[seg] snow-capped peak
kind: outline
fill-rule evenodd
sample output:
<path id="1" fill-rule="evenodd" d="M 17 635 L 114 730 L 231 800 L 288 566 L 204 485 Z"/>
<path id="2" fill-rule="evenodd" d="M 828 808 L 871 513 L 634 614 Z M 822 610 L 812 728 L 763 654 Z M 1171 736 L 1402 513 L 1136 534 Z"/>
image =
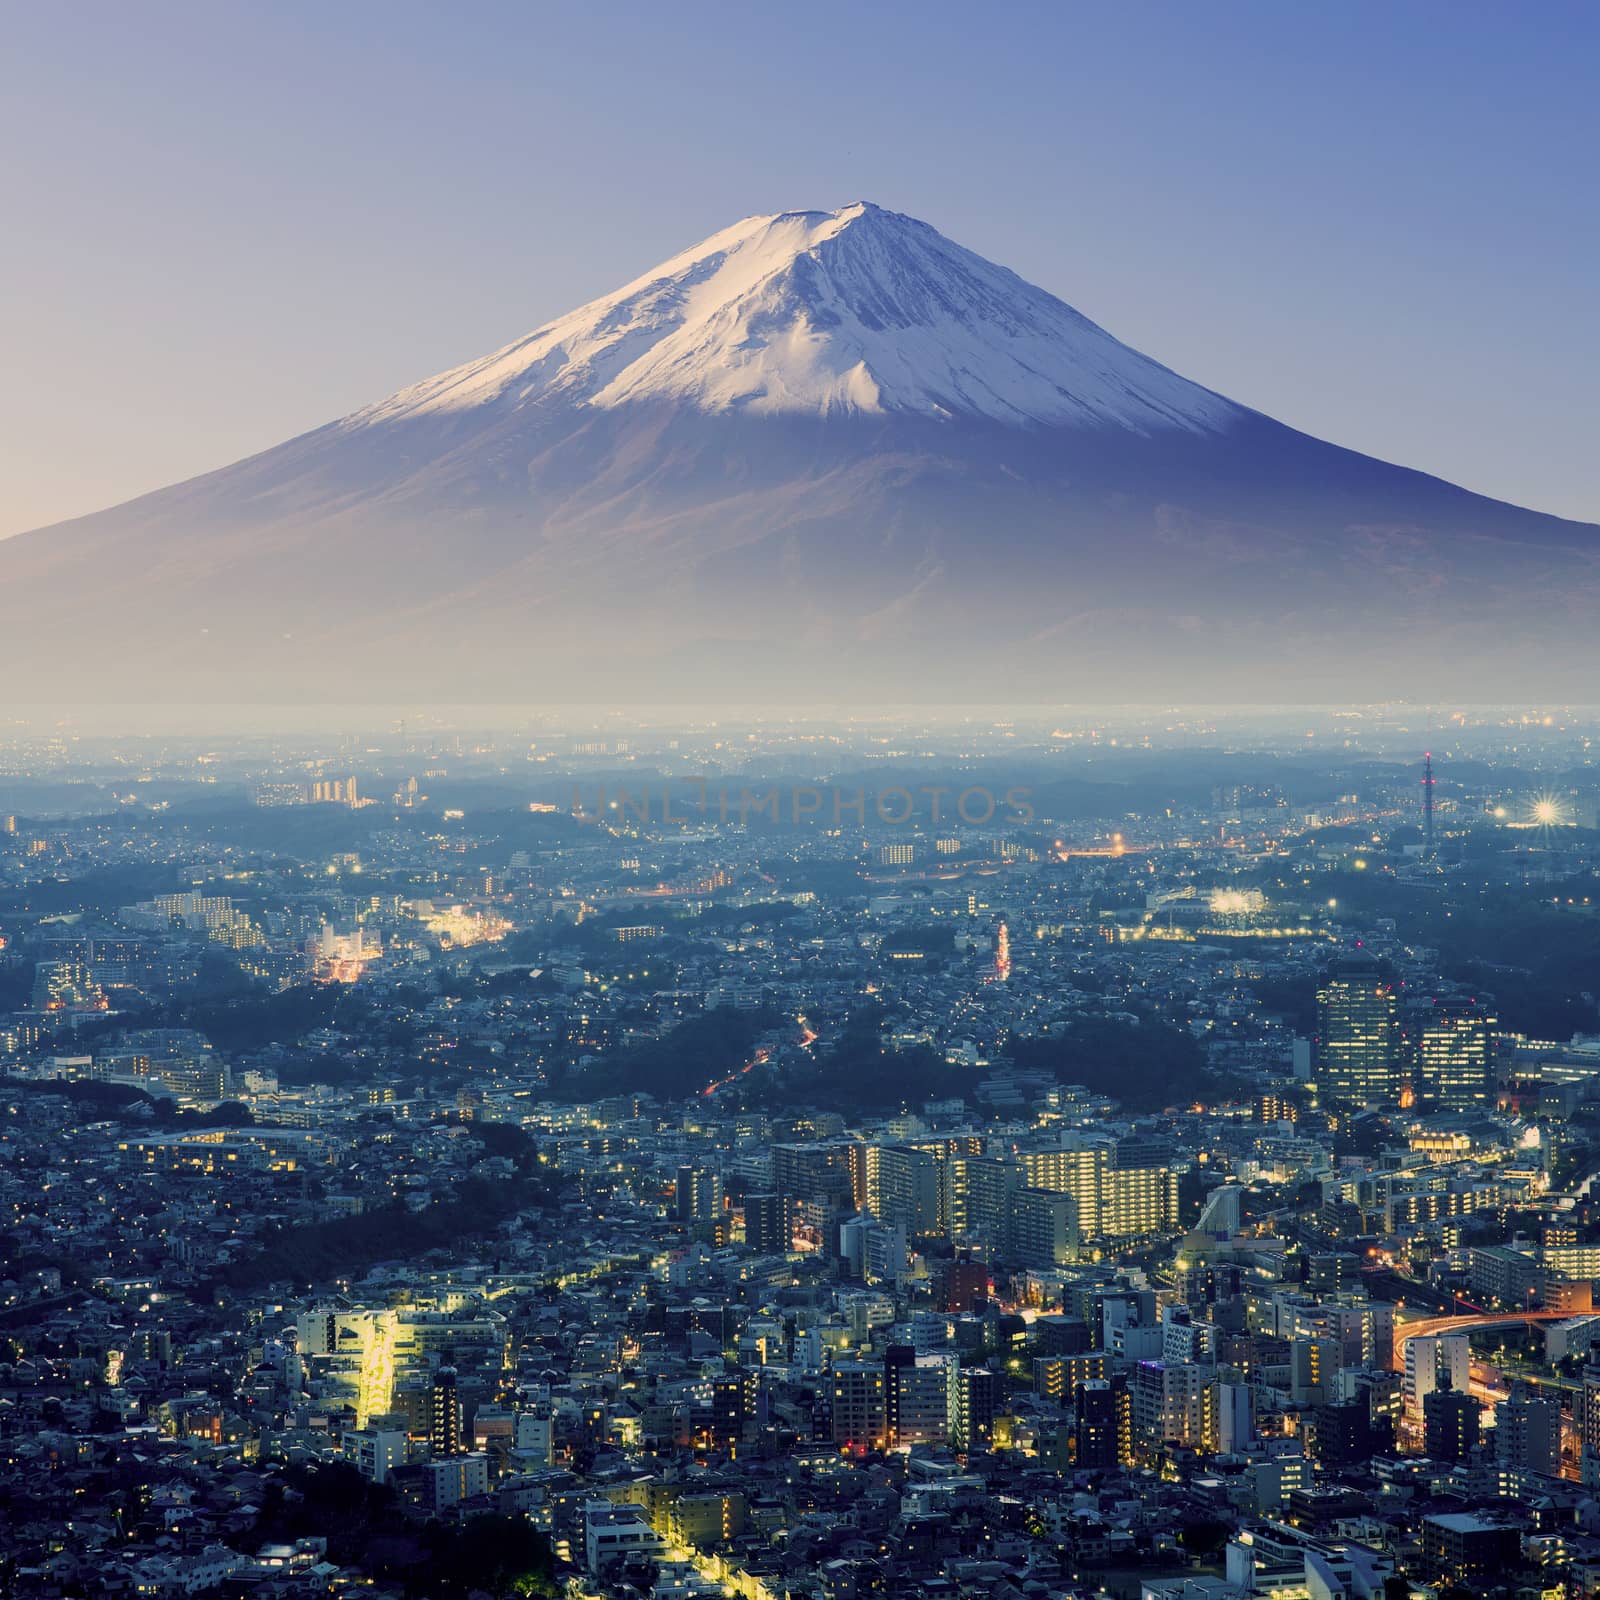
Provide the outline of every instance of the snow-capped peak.
<path id="1" fill-rule="evenodd" d="M 833 212 L 807 211 L 750 217 L 710 237 L 614 292 L 477 361 L 412 387 L 346 420 L 357 426 L 419 413 L 556 404 L 612 408 L 638 403 L 667 403 L 712 412 L 811 414 L 890 413 L 981 417 L 1013 424 L 1112 424 L 1142 432 L 1171 427 L 1207 431 L 1225 428 L 1241 409 L 1124 345 L 1055 297 L 943 237 L 926 223 L 860 201 Z"/>

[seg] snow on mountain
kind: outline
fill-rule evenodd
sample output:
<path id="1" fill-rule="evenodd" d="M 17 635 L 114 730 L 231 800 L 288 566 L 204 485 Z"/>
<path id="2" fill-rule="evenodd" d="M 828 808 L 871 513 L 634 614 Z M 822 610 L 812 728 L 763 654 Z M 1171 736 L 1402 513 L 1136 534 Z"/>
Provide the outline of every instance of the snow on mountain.
<path id="1" fill-rule="evenodd" d="M 130 697 L 286 700 L 367 694 L 417 701 L 702 702 L 731 693 L 776 705 L 913 701 L 1331 698 L 1582 699 L 1600 670 L 1600 530 L 1518 509 L 1309 437 L 1184 379 L 1127 347 L 1054 298 L 908 217 L 861 205 L 749 218 L 499 352 L 237 463 L 100 513 L 0 542 L 0 593 L 28 596 L 0 630 L 0 680 L 16 703 Z"/>
<path id="2" fill-rule="evenodd" d="M 348 428 L 481 407 L 512 408 L 578 405 L 607 409 L 633 403 L 665 402 L 713 413 L 826 415 L 904 413 L 1048 425 L 1111 424 L 1143 433 L 1166 428 L 1219 431 L 1241 416 L 1242 409 L 1127 347 L 1066 304 L 909 217 L 860 202 L 833 212 L 792 212 L 748 218 L 708 238 L 616 291 L 479 360 L 423 382 L 345 420 Z"/>

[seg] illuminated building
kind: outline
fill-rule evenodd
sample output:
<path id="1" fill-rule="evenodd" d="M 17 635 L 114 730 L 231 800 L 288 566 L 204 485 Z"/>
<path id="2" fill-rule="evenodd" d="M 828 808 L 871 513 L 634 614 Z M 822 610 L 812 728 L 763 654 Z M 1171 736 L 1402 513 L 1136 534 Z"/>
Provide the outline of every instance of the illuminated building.
<path id="1" fill-rule="evenodd" d="M 316 803 L 342 804 L 354 807 L 360 804 L 356 778 L 352 776 L 346 779 L 319 780 L 313 783 L 311 790 L 311 802 Z"/>
<path id="2" fill-rule="evenodd" d="M 939 1263 L 934 1276 L 934 1298 L 936 1307 L 946 1313 L 969 1312 L 974 1303 L 987 1300 L 990 1290 L 990 1271 L 987 1263 L 972 1259 L 970 1252 L 962 1251 L 955 1259 Z"/>
<path id="3" fill-rule="evenodd" d="M 877 1363 L 845 1362 L 833 1366 L 828 1390 L 831 1401 L 831 1438 L 841 1447 L 867 1450 L 884 1448 L 887 1443 L 887 1410 L 885 1369 Z"/>
<path id="4" fill-rule="evenodd" d="M 1100 1215 L 1101 1234 L 1108 1239 L 1126 1239 L 1177 1231 L 1179 1212 L 1177 1172 L 1165 1165 L 1114 1167 L 1106 1175 Z"/>
<path id="5" fill-rule="evenodd" d="M 1295 1102 L 1279 1094 L 1268 1092 L 1257 1097 L 1254 1110 L 1254 1121 L 1265 1124 L 1272 1124 L 1281 1122 L 1294 1123 L 1299 1120 L 1299 1109 Z"/>
<path id="6" fill-rule="evenodd" d="M 1411 1338 L 1405 1343 L 1405 1368 L 1404 1393 L 1407 1411 L 1415 1418 L 1422 1416 L 1426 1399 L 1438 1388 L 1447 1386 L 1463 1393 L 1467 1392 L 1470 1373 L 1470 1342 L 1465 1333 L 1422 1336 Z"/>
<path id="7" fill-rule="evenodd" d="M 1460 1463 L 1469 1460 L 1479 1442 L 1481 1403 L 1468 1393 L 1454 1389 L 1446 1378 L 1423 1402 L 1425 1453 L 1437 1462 Z"/>
<path id="8" fill-rule="evenodd" d="M 480 1453 L 471 1454 L 455 1452 L 423 1463 L 424 1501 L 427 1509 L 436 1513 L 487 1493 L 489 1485 L 487 1456 Z"/>
<path id="9" fill-rule="evenodd" d="M 93 978 L 88 967 L 80 961 L 54 961 L 37 963 L 32 998 L 33 1010 L 43 1012 L 105 1011 L 109 1004 L 106 995 Z"/>
<path id="10" fill-rule="evenodd" d="M 909 1238 L 937 1234 L 945 1229 L 948 1209 L 945 1188 L 947 1166 L 940 1151 L 901 1145 L 871 1145 L 865 1146 L 865 1192 L 863 1209 L 885 1224 L 903 1226 Z"/>
<path id="11" fill-rule="evenodd" d="M 754 1438 L 760 1374 L 754 1369 L 742 1370 L 736 1368 L 712 1379 L 708 1404 L 695 1431 L 702 1448 L 737 1453 L 737 1446 Z"/>
<path id="12" fill-rule="evenodd" d="M 1318 994 L 1318 1035 L 1316 1043 L 1316 1086 L 1321 1097 L 1359 1105 L 1396 1102 L 1402 1087 L 1402 1038 L 1398 1007 L 1392 987 L 1380 980 L 1372 962 L 1349 961 L 1336 970 Z"/>
<path id="13" fill-rule="evenodd" d="M 406 1461 L 407 1436 L 403 1431 L 365 1428 L 347 1431 L 341 1441 L 344 1457 L 369 1481 L 381 1485 L 387 1482 L 389 1475 Z"/>
<path id="14" fill-rule="evenodd" d="M 452 1456 L 462 1453 L 462 1419 L 456 1371 L 452 1366 L 440 1366 L 434 1374 L 430 1394 L 429 1437 L 430 1450 L 435 1458 Z"/>
<path id="15" fill-rule="evenodd" d="M 997 937 L 995 961 L 995 976 L 997 981 L 1004 982 L 1009 980 L 1012 969 L 1008 928 L 1003 920 L 999 925 Z"/>
<path id="16" fill-rule="evenodd" d="M 664 1500 L 661 1531 L 678 1547 L 698 1549 L 720 1544 L 737 1537 L 745 1531 L 748 1509 L 747 1499 L 743 1493 L 732 1491 L 705 1491 L 693 1493 L 674 1492 Z"/>
<path id="17" fill-rule="evenodd" d="M 1196 1449 L 1215 1448 L 1215 1368 L 1190 1363 L 1144 1360 L 1133 1369 L 1130 1387 L 1135 1435 L 1146 1445 L 1157 1447 L 1169 1442 Z"/>
<path id="18" fill-rule="evenodd" d="M 957 1376 L 952 1441 L 956 1449 L 971 1451 L 986 1449 L 992 1440 L 994 1419 L 999 1413 L 1002 1401 L 1001 1377 L 998 1373 L 982 1367 L 960 1368 Z"/>
<path id="19" fill-rule="evenodd" d="M 381 940 L 359 927 L 348 933 L 338 933 L 325 923 L 319 936 L 308 948 L 314 964 L 314 976 L 322 982 L 351 983 L 357 981 L 368 966 L 382 958 Z"/>
<path id="20" fill-rule="evenodd" d="M 1019 1264 L 1032 1267 L 1068 1265 L 1077 1260 L 1079 1244 L 1075 1202 L 1070 1194 L 1025 1187 L 1015 1191 L 1011 1207 L 1010 1253 Z"/>
<path id="21" fill-rule="evenodd" d="M 1118 1375 L 1109 1379 L 1089 1379 L 1078 1386 L 1075 1394 L 1074 1465 L 1093 1470 L 1112 1470 L 1133 1465 L 1133 1431 L 1131 1398 L 1126 1378 Z"/>
<path id="22" fill-rule="evenodd" d="M 1451 1110 L 1492 1109 L 1495 1096 L 1495 1070 L 1494 1021 L 1476 1001 L 1438 1001 L 1429 1012 L 1419 1035 L 1420 1088 L 1424 1099 Z"/>
<path id="23" fill-rule="evenodd" d="M 1497 1461 L 1551 1478 L 1559 1475 L 1561 1436 L 1561 1402 L 1555 1395 L 1530 1395 L 1525 1388 L 1520 1387 L 1496 1407 L 1493 1437 Z"/>
<path id="24" fill-rule="evenodd" d="M 1471 1584 L 1474 1588 L 1495 1582 L 1517 1567 L 1521 1559 L 1523 1527 L 1521 1520 L 1509 1521 L 1474 1512 L 1427 1515 L 1421 1521 L 1424 1571 L 1431 1575 L 1445 1575 L 1458 1584 Z"/>
<path id="25" fill-rule="evenodd" d="M 1034 1385 L 1038 1394 L 1059 1404 L 1075 1402 L 1077 1391 L 1088 1382 L 1106 1379 L 1107 1351 L 1101 1350 L 1071 1354 L 1035 1358 L 1033 1363 Z"/>
<path id="26" fill-rule="evenodd" d="M 685 1166 L 678 1169 L 675 1186 L 675 1214 L 678 1221 L 687 1223 L 709 1220 L 719 1215 L 723 1208 L 722 1181 L 720 1175 L 702 1168 Z"/>
<path id="27" fill-rule="evenodd" d="M 947 1444 L 951 1436 L 960 1364 L 953 1354 L 934 1353 L 886 1362 L 890 1442 L 896 1447 L 920 1443 Z M 902 1346 L 889 1355 L 893 1356 L 906 1349 Z"/>
<path id="28" fill-rule="evenodd" d="M 754 1251 L 765 1254 L 783 1254 L 790 1250 L 792 1241 L 787 1206 L 782 1196 L 777 1194 L 751 1194 L 746 1197 L 744 1210 L 746 1244 Z"/>
<path id="29" fill-rule="evenodd" d="M 1076 1224 L 1081 1238 L 1097 1238 L 1104 1233 L 1103 1205 L 1112 1155 L 1111 1147 L 1103 1142 L 1075 1147 L 1023 1153 L 1019 1159 L 1029 1187 L 1068 1194 L 1072 1197 L 1076 1210 Z"/>

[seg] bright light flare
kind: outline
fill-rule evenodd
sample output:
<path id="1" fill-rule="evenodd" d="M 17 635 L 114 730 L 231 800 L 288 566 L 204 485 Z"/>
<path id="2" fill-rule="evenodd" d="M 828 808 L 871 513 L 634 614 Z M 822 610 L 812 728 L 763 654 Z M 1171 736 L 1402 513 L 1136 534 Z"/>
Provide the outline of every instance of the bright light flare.
<path id="1" fill-rule="evenodd" d="M 1552 795 L 1540 795 L 1531 802 L 1531 817 L 1536 824 L 1547 827 L 1557 825 L 1564 821 L 1564 811 L 1559 799 Z"/>

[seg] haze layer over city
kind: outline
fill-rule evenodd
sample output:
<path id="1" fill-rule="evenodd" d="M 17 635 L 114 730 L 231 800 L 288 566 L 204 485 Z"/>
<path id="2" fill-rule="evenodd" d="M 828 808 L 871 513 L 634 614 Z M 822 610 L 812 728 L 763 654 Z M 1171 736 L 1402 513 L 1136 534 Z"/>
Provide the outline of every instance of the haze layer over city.
<path id="1" fill-rule="evenodd" d="M 1600 640 L 1594 396 L 1592 8 L 1177 6 L 574 8 L 274 5 L 8 9 L 6 333 L 0 564 L 0 1596 L 61 1600 L 1595 1600 L 1600 1594 Z"/>

